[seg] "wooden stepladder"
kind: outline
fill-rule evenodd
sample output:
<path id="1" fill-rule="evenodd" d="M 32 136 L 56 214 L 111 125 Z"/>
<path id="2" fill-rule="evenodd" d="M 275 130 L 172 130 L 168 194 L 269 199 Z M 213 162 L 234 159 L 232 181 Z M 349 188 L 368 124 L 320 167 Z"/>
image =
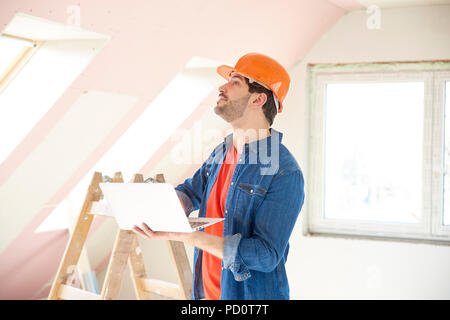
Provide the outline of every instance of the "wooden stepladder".
<path id="1" fill-rule="evenodd" d="M 173 263 L 175 264 L 178 284 L 169 283 L 161 280 L 147 278 L 142 252 L 136 235 L 133 231 L 119 229 L 116 238 L 101 292 L 98 294 L 75 287 L 71 285 L 76 267 L 88 235 L 94 216 L 101 213 L 91 212 L 94 202 L 101 201 L 102 195 L 99 182 L 124 183 L 120 172 L 116 173 L 113 179 L 104 178 L 101 173 L 95 172 L 79 215 L 51 288 L 48 299 L 55 300 L 107 300 L 118 299 L 124 271 L 128 263 L 137 299 L 152 299 L 152 293 L 156 293 L 157 295 L 174 299 L 190 299 L 192 290 L 192 274 L 183 242 L 167 241 L 168 246 Z M 134 174 L 133 183 L 144 183 L 143 174 Z M 158 174 L 155 179 L 151 178 L 144 181 L 165 182 L 163 174 Z"/>

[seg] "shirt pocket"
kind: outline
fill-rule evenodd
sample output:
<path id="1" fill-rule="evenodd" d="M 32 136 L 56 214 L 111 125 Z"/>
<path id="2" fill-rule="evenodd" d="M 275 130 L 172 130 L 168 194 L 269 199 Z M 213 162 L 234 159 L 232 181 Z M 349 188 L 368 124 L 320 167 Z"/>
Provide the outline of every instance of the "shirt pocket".
<path id="1" fill-rule="evenodd" d="M 250 195 L 250 196 L 254 196 L 265 197 L 265 196 L 267 192 L 265 189 L 257 185 L 246 183 L 241 182 L 240 184 L 239 182 L 238 188 L 239 190 L 244 192 Z"/>
<path id="2" fill-rule="evenodd" d="M 243 224 L 245 226 L 249 226 L 253 224 L 253 218 L 254 214 L 266 195 L 267 191 L 263 188 L 257 185 L 246 183 L 240 182 L 236 190 L 237 194 L 237 200 L 235 213 L 235 217 L 236 222 Z"/>

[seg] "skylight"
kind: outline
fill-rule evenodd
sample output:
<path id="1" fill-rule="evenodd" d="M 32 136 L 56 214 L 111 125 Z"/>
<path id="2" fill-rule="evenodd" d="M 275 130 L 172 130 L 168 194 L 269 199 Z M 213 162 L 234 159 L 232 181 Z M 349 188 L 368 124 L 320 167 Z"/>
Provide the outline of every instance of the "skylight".
<path id="1" fill-rule="evenodd" d="M 9 138 L 3 139 L 0 145 L 0 165 L 27 135 L 38 122 L 49 110 L 105 44 L 110 37 L 90 32 L 77 28 L 75 32 L 73 27 L 24 14 L 17 14 L 5 28 L 0 40 L 0 136 Z M 75 47 L 72 39 L 90 39 L 89 42 L 78 41 Z M 12 69 L 15 73 L 13 79 L 7 73 Z M 38 39 L 32 41 L 24 39 Z M 36 48 L 34 42 L 39 43 Z M 59 42 L 59 38 L 65 40 Z M 50 38 L 55 40 L 46 40 Z"/>

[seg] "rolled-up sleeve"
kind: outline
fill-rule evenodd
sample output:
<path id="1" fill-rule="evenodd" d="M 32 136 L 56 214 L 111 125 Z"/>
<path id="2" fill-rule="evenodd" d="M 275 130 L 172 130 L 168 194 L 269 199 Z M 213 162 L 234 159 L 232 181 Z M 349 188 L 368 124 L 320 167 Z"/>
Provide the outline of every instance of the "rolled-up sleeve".
<path id="1" fill-rule="evenodd" d="M 238 247 L 242 237 L 238 232 L 237 234 L 225 236 L 224 242 L 223 259 L 223 267 L 233 272 L 234 277 L 236 281 L 242 281 L 250 277 L 250 273 L 246 265 L 242 261 L 242 260 L 238 254 Z"/>
<path id="2" fill-rule="evenodd" d="M 288 244 L 289 239 L 304 202 L 304 180 L 301 170 L 295 170 L 286 172 L 279 173 L 273 180 L 267 194 L 255 213 L 253 234 L 250 238 L 242 237 L 239 233 L 225 237 L 223 257 L 223 267 L 229 269 L 233 274 L 236 281 L 241 281 L 245 280 L 251 276 L 251 270 L 263 272 L 269 272 L 276 268 L 282 258 Z"/>

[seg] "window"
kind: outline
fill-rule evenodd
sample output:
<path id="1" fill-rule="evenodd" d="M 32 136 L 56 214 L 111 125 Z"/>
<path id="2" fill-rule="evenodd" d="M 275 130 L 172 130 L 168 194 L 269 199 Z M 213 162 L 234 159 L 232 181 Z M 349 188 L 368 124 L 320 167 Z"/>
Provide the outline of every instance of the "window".
<path id="1" fill-rule="evenodd" d="M 450 241 L 450 181 L 449 177 L 450 123 L 448 114 L 450 71 L 450 63 L 404 63 L 329 65 L 310 65 L 310 153 L 308 187 L 308 229 L 310 233 L 335 234 L 428 240 Z"/>
<path id="2" fill-rule="evenodd" d="M 0 164 L 4 162 L 56 102 L 107 42 L 111 36 L 98 34 L 18 12 L 1 33 L 0 40 L 0 135 L 9 139 L 3 139 L 0 145 Z"/>

